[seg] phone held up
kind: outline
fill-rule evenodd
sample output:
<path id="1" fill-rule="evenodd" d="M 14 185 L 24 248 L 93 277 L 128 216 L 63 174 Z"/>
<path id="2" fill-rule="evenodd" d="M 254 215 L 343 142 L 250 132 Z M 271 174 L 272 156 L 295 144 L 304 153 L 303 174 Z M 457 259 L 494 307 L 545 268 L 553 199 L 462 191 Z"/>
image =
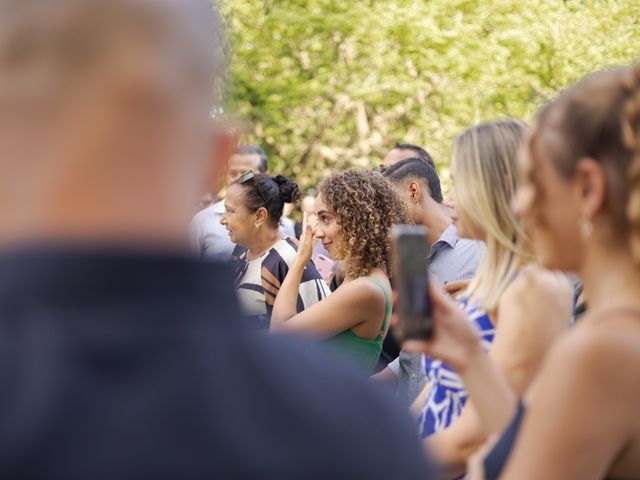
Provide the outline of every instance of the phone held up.
<path id="1" fill-rule="evenodd" d="M 428 254 L 427 230 L 424 226 L 410 225 L 394 225 L 391 230 L 391 235 L 393 250 L 394 283 L 397 290 L 399 321 L 393 333 L 400 342 L 410 339 L 429 339 L 433 333 L 433 323 L 431 313 L 431 303 L 428 290 L 427 260 Z"/>

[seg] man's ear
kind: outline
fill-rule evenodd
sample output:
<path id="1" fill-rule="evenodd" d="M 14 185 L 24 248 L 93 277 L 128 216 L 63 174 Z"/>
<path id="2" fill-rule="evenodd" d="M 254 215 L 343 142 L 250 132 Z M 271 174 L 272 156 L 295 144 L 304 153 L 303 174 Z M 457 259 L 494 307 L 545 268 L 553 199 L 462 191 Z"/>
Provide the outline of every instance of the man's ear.
<path id="1" fill-rule="evenodd" d="M 421 201 L 422 190 L 418 182 L 411 180 L 407 185 L 407 189 L 409 197 L 411 203 L 416 204 Z"/>
<path id="2" fill-rule="evenodd" d="M 607 185 L 606 178 L 606 174 L 602 165 L 593 159 L 589 158 L 582 158 L 577 162 L 575 178 L 577 183 L 579 199 L 582 205 L 582 208 L 586 215 L 591 219 L 601 210 L 605 202 Z"/>
<path id="3" fill-rule="evenodd" d="M 239 140 L 239 134 L 231 128 L 221 125 L 213 125 L 212 129 L 210 147 L 210 159 L 205 180 L 206 184 L 204 190 L 213 193 L 214 197 L 223 184 L 226 171 L 230 157 L 236 152 Z"/>

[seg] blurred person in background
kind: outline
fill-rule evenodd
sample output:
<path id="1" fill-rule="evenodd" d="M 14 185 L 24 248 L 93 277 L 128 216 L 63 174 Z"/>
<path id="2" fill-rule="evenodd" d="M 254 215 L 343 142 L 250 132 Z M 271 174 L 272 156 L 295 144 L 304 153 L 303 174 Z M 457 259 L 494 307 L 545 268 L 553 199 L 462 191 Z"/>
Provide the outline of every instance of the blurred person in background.
<path id="1" fill-rule="evenodd" d="M 384 175 L 393 185 L 396 191 L 410 210 L 415 224 L 427 227 L 430 257 L 423 259 L 430 278 L 440 284 L 465 280 L 469 281 L 475 274 L 483 249 L 482 241 L 459 238 L 456 228 L 451 222 L 448 210 L 442 203 L 443 199 L 439 177 L 435 169 L 422 159 L 414 157 L 396 163 L 384 171 Z M 383 371 L 371 378 L 377 380 L 387 382 L 397 386 L 398 393 L 410 405 L 425 386 L 426 376 L 422 363 L 422 355 L 401 351 L 398 357 L 391 362 Z"/>
<path id="2" fill-rule="evenodd" d="M 300 204 L 300 210 L 304 218 L 305 213 L 312 218 L 315 213 L 315 203 L 316 195 L 315 190 L 312 190 L 302 197 Z M 295 224 L 295 230 L 296 238 L 300 239 L 303 232 L 303 217 L 297 222 Z M 321 245 L 319 241 L 318 244 Z"/>
<path id="3" fill-rule="evenodd" d="M 224 198 L 203 209 L 194 216 L 190 228 L 195 246 L 200 255 L 204 258 L 227 261 L 231 256 L 235 246 L 224 227 L 220 222 L 224 212 Z M 255 145 L 243 144 L 238 146 L 237 151 L 231 156 L 226 173 L 226 183 L 227 187 L 239 179 L 242 174 L 250 170 L 256 173 L 268 173 L 268 158 L 263 149 Z M 280 227 L 284 235 L 293 236 L 294 232 L 292 220 L 282 216 Z"/>
<path id="4" fill-rule="evenodd" d="M 576 479 L 637 478 L 640 471 L 640 420 L 637 412 L 640 401 L 640 220 L 640 65 L 591 74 L 539 111 L 535 127 L 521 156 L 522 182 L 518 189 L 516 208 L 531 235 L 538 260 L 547 267 L 579 273 L 589 300 L 589 309 L 571 332 L 554 345 L 536 380 L 520 403 L 524 392 L 512 388 L 486 356 L 477 337 L 460 311 L 433 288 L 435 330 L 437 334 L 431 342 L 407 344 L 407 348 L 418 349 L 448 361 L 459 373 L 479 411 L 486 432 L 504 434 L 484 463 L 474 462 L 474 479 Z"/>
<path id="5" fill-rule="evenodd" d="M 406 207 L 381 174 L 365 170 L 353 169 L 334 174 L 321 183 L 315 206 L 317 223 L 314 228 L 307 220 L 295 261 L 280 289 L 274 306 L 271 331 L 276 332 L 289 332 L 315 342 L 316 347 L 333 353 L 360 367 L 362 371 L 370 374 L 378 361 L 387 331 L 392 307 L 389 278 L 391 274 L 391 246 L 388 231 L 394 223 L 407 223 L 409 219 Z M 344 282 L 328 297 L 300 313 L 296 313 L 296 295 L 313 251 L 314 236 L 321 241 L 333 260 L 343 261 L 346 275 Z"/>
<path id="6" fill-rule="evenodd" d="M 429 164 L 432 168 L 436 168 L 435 163 L 430 154 L 423 148 L 417 145 L 402 143 L 396 143 L 394 148 L 386 155 L 381 166 L 383 171 L 395 164 L 405 159 L 417 157 Z"/>
<path id="7" fill-rule="evenodd" d="M 201 196 L 198 203 L 196 207 L 196 213 L 210 206 L 214 203 L 215 200 L 213 194 L 209 192 L 207 192 Z"/>
<path id="8" fill-rule="evenodd" d="M 0 293 L 0 379 L 0 477 L 37 479 L 368 478 L 424 478 L 429 475 L 408 420 L 355 375 L 288 343 L 255 338 L 240 329 L 231 272 L 223 266 L 194 260 L 186 230 L 203 187 L 215 184 L 236 142 L 222 125 L 211 123 L 212 96 L 224 75 L 221 27 L 209 0 L 56 0 L 0 0 Z M 381 431 L 395 442 L 384 446 L 374 440 Z"/>
<path id="9" fill-rule="evenodd" d="M 220 221 L 228 233 L 230 240 L 236 245 L 231 258 L 231 263 L 235 273 L 235 284 L 243 313 L 249 319 L 249 323 L 254 329 L 268 331 L 274 302 L 280 288 L 296 256 L 297 240 L 284 236 L 279 227 L 285 203 L 295 202 L 299 195 L 298 185 L 282 175 L 273 177 L 248 171 L 230 185 L 224 201 L 224 213 Z M 296 307 L 298 313 L 326 297 L 330 292 L 328 287 L 310 260 L 305 266 L 303 275 L 297 292 Z"/>
<path id="10" fill-rule="evenodd" d="M 563 274 L 548 271 L 536 266 L 530 242 L 521 223 L 512 210 L 512 204 L 518 179 L 516 162 L 518 149 L 528 128 L 521 121 L 507 119 L 479 124 L 464 131 L 453 142 L 451 169 L 454 186 L 445 201 L 452 210 L 452 218 L 460 236 L 483 241 L 485 250 L 476 275 L 458 300 L 458 305 L 481 340 L 483 349 L 488 350 L 492 362 L 504 375 L 512 389 L 520 394 L 524 393 L 535 377 L 551 345 L 568 330 L 572 318 L 573 296 L 571 284 Z M 486 434 L 474 403 L 469 401 L 465 386 L 453 367 L 440 359 L 427 356 L 425 362 L 427 385 L 416 401 L 415 410 L 419 411 L 419 430 L 425 444 L 448 475 L 453 478 L 464 473 L 469 456 L 485 442 Z"/>

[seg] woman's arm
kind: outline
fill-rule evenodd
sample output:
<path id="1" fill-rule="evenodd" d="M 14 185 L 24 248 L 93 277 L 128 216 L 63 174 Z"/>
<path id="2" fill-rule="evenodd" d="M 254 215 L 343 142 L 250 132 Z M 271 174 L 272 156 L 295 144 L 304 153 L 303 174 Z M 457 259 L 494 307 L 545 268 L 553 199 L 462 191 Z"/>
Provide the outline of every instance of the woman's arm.
<path id="1" fill-rule="evenodd" d="M 508 424 L 516 409 L 516 396 L 522 396 L 537 373 L 546 353 L 556 339 L 568 329 L 572 306 L 572 291 L 569 283 L 564 276 L 536 268 L 532 268 L 523 274 L 508 288 L 499 304 L 495 335 L 488 358 L 478 351 L 476 360 L 471 360 L 471 369 L 460 373 L 470 398 L 461 415 L 449 428 L 428 438 L 425 442 L 433 452 L 433 456 L 454 472 L 463 473 L 468 457 L 486 441 L 487 434 L 501 432 Z M 502 383 L 504 389 L 502 403 L 493 398 L 494 393 L 483 386 L 489 377 L 493 377 L 492 383 Z M 489 412 L 489 406 L 499 407 Z"/>
<path id="2" fill-rule="evenodd" d="M 343 285 L 329 296 L 301 312 L 289 318 L 279 317 L 275 322 L 272 316 L 271 332 L 287 332 L 300 334 L 309 339 L 316 340 L 327 338 L 354 327 L 364 322 L 370 318 L 382 317 L 385 307 L 385 300 L 382 292 L 378 286 L 369 281 L 358 279 Z M 280 292 L 275 302 L 277 307 L 280 297 Z M 285 282 L 293 272 L 290 271 Z M 277 312 L 274 306 L 274 314 Z"/>
<path id="3" fill-rule="evenodd" d="M 343 285 L 329 296 L 300 313 L 296 313 L 296 306 L 298 291 L 304 270 L 311 257 L 313 249 L 313 232 L 305 218 L 305 227 L 294 262 L 281 286 L 276 298 L 272 314 L 271 325 L 271 332 L 288 332 L 301 334 L 310 339 L 321 339 L 330 337 L 355 326 L 383 312 L 385 308 L 384 294 L 378 286 L 369 281 L 358 279 Z"/>
<path id="4" fill-rule="evenodd" d="M 421 414 L 426 400 L 429 392 L 429 383 L 427 382 L 412 403 L 409 408 L 409 412 L 414 418 L 418 419 Z"/>
<path id="5" fill-rule="evenodd" d="M 518 276 L 507 289 L 500 300 L 496 318 L 496 331 L 489 355 L 492 361 L 505 376 L 518 398 L 523 396 L 540 370 L 545 357 L 554 343 L 564 334 L 568 332 L 573 312 L 573 288 L 564 274 L 549 271 L 533 265 Z"/>

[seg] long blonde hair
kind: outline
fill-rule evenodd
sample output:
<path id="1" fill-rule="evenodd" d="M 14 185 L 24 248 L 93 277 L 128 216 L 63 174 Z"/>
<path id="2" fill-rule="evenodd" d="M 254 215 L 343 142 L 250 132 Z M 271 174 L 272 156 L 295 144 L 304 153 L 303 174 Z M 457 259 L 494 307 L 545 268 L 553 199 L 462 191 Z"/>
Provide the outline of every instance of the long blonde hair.
<path id="1" fill-rule="evenodd" d="M 478 226 L 484 231 L 486 249 L 475 276 L 465 293 L 472 299 L 478 301 L 487 312 L 495 311 L 501 296 L 520 268 L 533 259 L 531 244 L 521 224 L 512 211 L 511 202 L 515 193 L 517 178 L 516 158 L 519 146 L 528 127 L 518 120 L 506 119 L 480 124 L 466 130 L 456 138 L 453 145 L 452 168 L 455 176 L 456 206 L 460 220 L 466 225 Z"/>

